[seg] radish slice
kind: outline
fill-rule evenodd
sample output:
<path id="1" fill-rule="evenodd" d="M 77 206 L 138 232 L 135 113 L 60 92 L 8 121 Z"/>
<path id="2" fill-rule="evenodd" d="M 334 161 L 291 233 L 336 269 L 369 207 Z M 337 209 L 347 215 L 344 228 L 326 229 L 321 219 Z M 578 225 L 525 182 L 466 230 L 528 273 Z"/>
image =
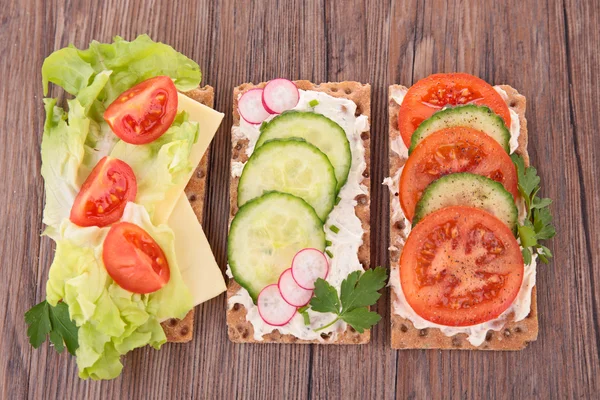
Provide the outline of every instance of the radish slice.
<path id="1" fill-rule="evenodd" d="M 325 255 L 317 249 L 308 248 L 302 250 L 296 254 L 292 262 L 292 275 L 297 284 L 302 288 L 309 290 L 313 290 L 315 287 L 315 281 L 319 278 L 325 279 L 327 277 L 329 270 L 329 266 Z"/>
<path id="2" fill-rule="evenodd" d="M 281 295 L 286 302 L 291 305 L 297 307 L 302 307 L 309 303 L 314 291 L 304 289 L 297 284 L 292 275 L 292 271 L 291 268 L 284 271 L 279 278 L 278 285 Z"/>
<path id="3" fill-rule="evenodd" d="M 297 308 L 287 303 L 282 297 L 277 284 L 273 284 L 265 287 L 259 294 L 257 303 L 260 316 L 267 324 L 275 326 L 282 326 L 289 322 L 295 314 L 297 310 Z"/>
<path id="4" fill-rule="evenodd" d="M 238 103 L 238 110 L 242 118 L 250 124 L 259 124 L 265 120 L 271 114 L 264 108 L 262 100 L 263 89 L 256 88 L 258 89 L 252 89 L 243 94 Z"/>
<path id="5" fill-rule="evenodd" d="M 271 114 L 279 114 L 285 111 L 293 108 L 298 104 L 300 96 L 298 89 L 294 83 L 286 79 L 280 79 L 270 80 L 264 88 L 262 96 L 263 107 Z"/>

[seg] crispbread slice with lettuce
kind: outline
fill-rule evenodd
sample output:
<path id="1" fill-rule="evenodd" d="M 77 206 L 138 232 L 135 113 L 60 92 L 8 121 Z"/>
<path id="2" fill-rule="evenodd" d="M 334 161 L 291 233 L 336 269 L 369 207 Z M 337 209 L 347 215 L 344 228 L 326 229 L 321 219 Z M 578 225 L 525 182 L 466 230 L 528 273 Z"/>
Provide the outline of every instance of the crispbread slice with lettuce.
<path id="1" fill-rule="evenodd" d="M 226 289 L 224 282 L 199 224 L 187 215 L 185 223 L 168 218 L 172 210 L 191 209 L 183 191 L 220 123 L 223 115 L 197 103 L 181 108 L 175 122 L 161 138 L 147 145 L 133 146 L 120 141 L 112 132 L 102 117 L 104 110 L 118 95 L 143 80 L 160 75 L 170 76 L 179 91 L 195 92 L 201 77 L 198 65 L 166 45 L 154 42 L 145 34 L 130 42 L 117 37 L 112 44 L 91 43 L 89 49 L 79 50 L 71 46 L 54 52 L 45 61 L 42 70 L 45 95 L 50 82 L 62 87 L 75 98 L 68 101 L 66 110 L 58 106 L 56 99 L 45 99 L 46 120 L 42 142 L 42 174 L 45 180 L 46 202 L 44 212 L 45 234 L 57 241 L 57 250 L 47 287 L 47 307 L 38 308 L 43 313 L 60 302 L 69 306 L 70 322 L 78 332 L 78 365 L 81 378 L 108 379 L 116 377 L 121 371 L 120 356 L 135 348 L 149 344 L 158 349 L 166 340 L 187 341 L 191 338 L 194 305 L 213 297 Z M 138 182 L 136 204 L 129 203 L 121 220 L 132 222 L 146 230 L 159 244 L 167 256 L 171 271 L 171 281 L 161 289 L 148 295 L 133 294 L 117 286 L 107 274 L 102 261 L 102 242 L 109 228 L 83 228 L 70 223 L 69 216 L 71 206 L 83 183 L 98 161 L 108 155 L 123 160 L 132 167 Z M 27 314 L 31 333 L 37 332 L 35 346 L 40 346 L 39 338 L 49 334 L 53 343 L 61 342 L 50 322 L 41 328 L 31 325 L 46 321 L 42 314 Z M 200 241 L 191 251 L 204 262 L 200 271 L 199 259 L 190 259 L 175 242 L 191 231 Z M 203 103 L 212 103 L 213 91 L 209 86 L 201 90 Z M 201 188 L 194 198 L 204 197 L 204 182 L 207 166 L 204 160 L 200 167 L 203 172 Z M 197 293 L 207 286 L 211 287 L 205 293 Z M 181 271 L 179 259 L 185 262 Z"/>

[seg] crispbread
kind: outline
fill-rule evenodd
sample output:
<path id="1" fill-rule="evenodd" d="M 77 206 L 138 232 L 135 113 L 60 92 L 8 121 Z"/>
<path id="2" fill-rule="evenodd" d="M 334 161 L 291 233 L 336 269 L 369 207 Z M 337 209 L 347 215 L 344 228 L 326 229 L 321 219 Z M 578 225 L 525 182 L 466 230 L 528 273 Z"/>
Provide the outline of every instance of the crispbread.
<path id="1" fill-rule="evenodd" d="M 203 213 L 205 198 L 205 192 L 210 146 L 200 161 L 200 162 L 185 189 L 185 192 L 196 215 L 201 224 L 203 220 Z M 194 322 L 194 308 L 182 319 L 173 318 L 165 321 L 161 324 L 169 342 L 183 343 L 191 341 L 193 336 Z M 212 108 L 214 101 L 214 89 L 210 86 L 205 86 L 183 93 L 187 96 L 204 105 Z"/>
<path id="2" fill-rule="evenodd" d="M 393 313 L 393 305 L 397 298 L 392 288 L 391 290 L 390 302 L 391 310 L 391 344 L 394 349 L 453 349 L 476 350 L 519 350 L 525 348 L 528 343 L 537 339 L 538 325 L 536 287 L 532 289 L 531 312 L 524 320 L 517 322 L 508 322 L 501 331 L 489 331 L 483 344 L 477 347 L 470 344 L 466 334 L 460 334 L 450 337 L 446 336 L 438 329 L 433 328 L 416 330 L 410 320 L 405 319 Z M 528 137 L 527 122 L 525 117 L 526 99 L 513 88 L 507 85 L 500 86 L 508 94 L 508 105 L 519 115 L 520 127 L 519 145 L 516 152 L 524 158 L 526 165 L 530 165 L 527 150 Z M 398 264 L 404 238 L 402 222 L 392 223 L 390 225 L 390 265 L 393 266 Z M 401 137 L 398 128 L 398 113 L 400 106 L 391 97 L 392 90 L 407 89 L 399 85 L 392 85 L 389 89 L 389 134 L 390 144 L 395 139 Z M 402 158 L 390 149 L 389 155 L 390 167 L 390 176 L 394 176 L 404 164 L 406 159 Z"/>
<path id="3" fill-rule="evenodd" d="M 368 343 L 370 339 L 370 330 L 360 334 L 350 327 L 334 341 L 329 340 L 325 337 L 323 342 L 316 340 L 312 341 L 302 340 L 290 335 L 282 335 L 276 330 L 264 336 L 262 341 L 254 340 L 254 332 L 252 324 L 246 320 L 246 309 L 240 304 L 235 304 L 227 313 L 228 335 L 231 341 L 238 343 L 313 343 L 336 344 L 361 344 Z M 370 85 L 354 82 L 324 83 L 317 85 L 305 80 L 294 81 L 299 89 L 324 92 L 334 97 L 343 97 L 351 100 L 357 104 L 356 115 L 363 114 L 370 118 Z M 364 232 L 362 245 L 359 249 L 358 257 L 364 268 L 370 268 L 370 195 L 359 195 L 357 199 L 356 214 L 361 221 Z M 266 82 L 258 84 L 246 83 L 234 88 L 233 97 L 233 125 L 238 127 L 240 118 L 237 105 L 239 95 L 251 89 L 265 86 Z M 248 158 L 246 152 L 248 142 L 246 139 L 238 141 L 232 136 L 232 162 L 246 162 Z M 366 169 L 363 175 L 362 184 L 370 189 L 370 130 L 361 135 L 365 151 Z M 238 209 L 237 204 L 237 190 L 239 178 L 231 178 L 230 183 L 230 224 Z M 227 300 L 236 293 L 241 287 L 231 278 L 228 283 Z"/>

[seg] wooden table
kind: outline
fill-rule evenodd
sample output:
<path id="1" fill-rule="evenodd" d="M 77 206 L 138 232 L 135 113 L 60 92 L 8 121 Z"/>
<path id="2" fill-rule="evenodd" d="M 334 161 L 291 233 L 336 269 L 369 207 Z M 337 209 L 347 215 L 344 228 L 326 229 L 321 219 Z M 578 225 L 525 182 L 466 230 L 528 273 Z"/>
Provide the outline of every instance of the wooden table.
<path id="1" fill-rule="evenodd" d="M 0 8 L 0 125 L 1 129 L 0 164 L 1 277 L 0 282 L 0 397 L 8 399 L 33 398 L 113 398 L 117 399 L 248 398 L 374 398 L 599 398 L 600 394 L 600 144 L 600 82 L 600 4 L 597 0 L 525 1 L 471 1 L 278 1 L 271 4 L 243 1 L 101 1 L 23 1 L 5 1 Z M 73 358 L 46 347 L 34 351 L 27 341 L 23 312 L 42 299 L 53 250 L 49 239 L 40 238 L 43 183 L 40 174 L 39 146 L 44 118 L 40 70 L 42 62 L 52 51 L 71 43 L 84 48 L 91 40 L 108 41 L 117 34 L 129 39 L 146 32 L 154 39 L 168 43 L 200 64 L 206 84 L 216 87 L 216 108 L 227 114 L 214 141 L 208 192 L 210 212 L 204 226 L 220 266 L 225 268 L 232 88 L 239 83 L 280 77 L 309 79 L 315 82 L 355 80 L 372 84 L 372 217 L 372 265 L 387 265 L 388 193 L 380 184 L 387 172 L 387 86 L 393 83 L 409 84 L 433 72 L 466 71 L 496 84 L 509 83 L 528 97 L 529 151 L 543 181 L 543 194 L 554 199 L 553 211 L 558 235 L 549 245 L 556 255 L 553 262 L 537 271 L 541 330 L 539 340 L 517 353 L 445 351 L 391 351 L 387 292 L 376 307 L 385 318 L 373 331 L 372 343 L 366 346 L 234 345 L 226 339 L 224 295 L 198 307 L 195 340 L 188 345 L 166 345 L 158 352 L 147 348 L 135 351 L 126 358 L 123 376 L 111 382 L 79 381 Z"/>

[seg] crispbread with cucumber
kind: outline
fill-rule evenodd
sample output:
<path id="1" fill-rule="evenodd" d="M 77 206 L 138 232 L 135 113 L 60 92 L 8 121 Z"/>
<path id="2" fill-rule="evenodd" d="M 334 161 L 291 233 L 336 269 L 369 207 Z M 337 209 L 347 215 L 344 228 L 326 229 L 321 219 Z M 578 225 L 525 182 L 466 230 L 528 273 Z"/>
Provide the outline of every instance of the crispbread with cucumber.
<path id="1" fill-rule="evenodd" d="M 386 273 L 382 268 L 370 269 L 369 248 L 369 195 L 370 135 L 368 121 L 370 114 L 370 86 L 355 82 L 326 83 L 318 85 L 305 81 L 274 80 L 256 85 L 249 83 L 234 88 L 232 140 L 232 176 L 230 184 L 230 228 L 228 242 L 228 337 L 237 343 L 305 343 L 356 344 L 367 343 L 370 338 L 369 328 L 381 318 L 368 308 L 380 297 L 378 291 L 385 283 Z"/>
<path id="2" fill-rule="evenodd" d="M 508 85 L 493 87 L 480 79 L 466 74 L 436 74 L 422 80 L 410 88 L 393 84 L 389 89 L 390 177 L 383 182 L 390 187 L 390 262 L 392 347 L 398 349 L 416 349 L 520 350 L 538 337 L 538 324 L 535 279 L 535 261 L 547 262 L 552 253 L 537 240 L 550 239 L 554 234 L 548 207 L 550 200 L 537 197 L 539 182 L 535 169 L 529 167 L 527 122 L 525 118 L 525 97 Z"/>

